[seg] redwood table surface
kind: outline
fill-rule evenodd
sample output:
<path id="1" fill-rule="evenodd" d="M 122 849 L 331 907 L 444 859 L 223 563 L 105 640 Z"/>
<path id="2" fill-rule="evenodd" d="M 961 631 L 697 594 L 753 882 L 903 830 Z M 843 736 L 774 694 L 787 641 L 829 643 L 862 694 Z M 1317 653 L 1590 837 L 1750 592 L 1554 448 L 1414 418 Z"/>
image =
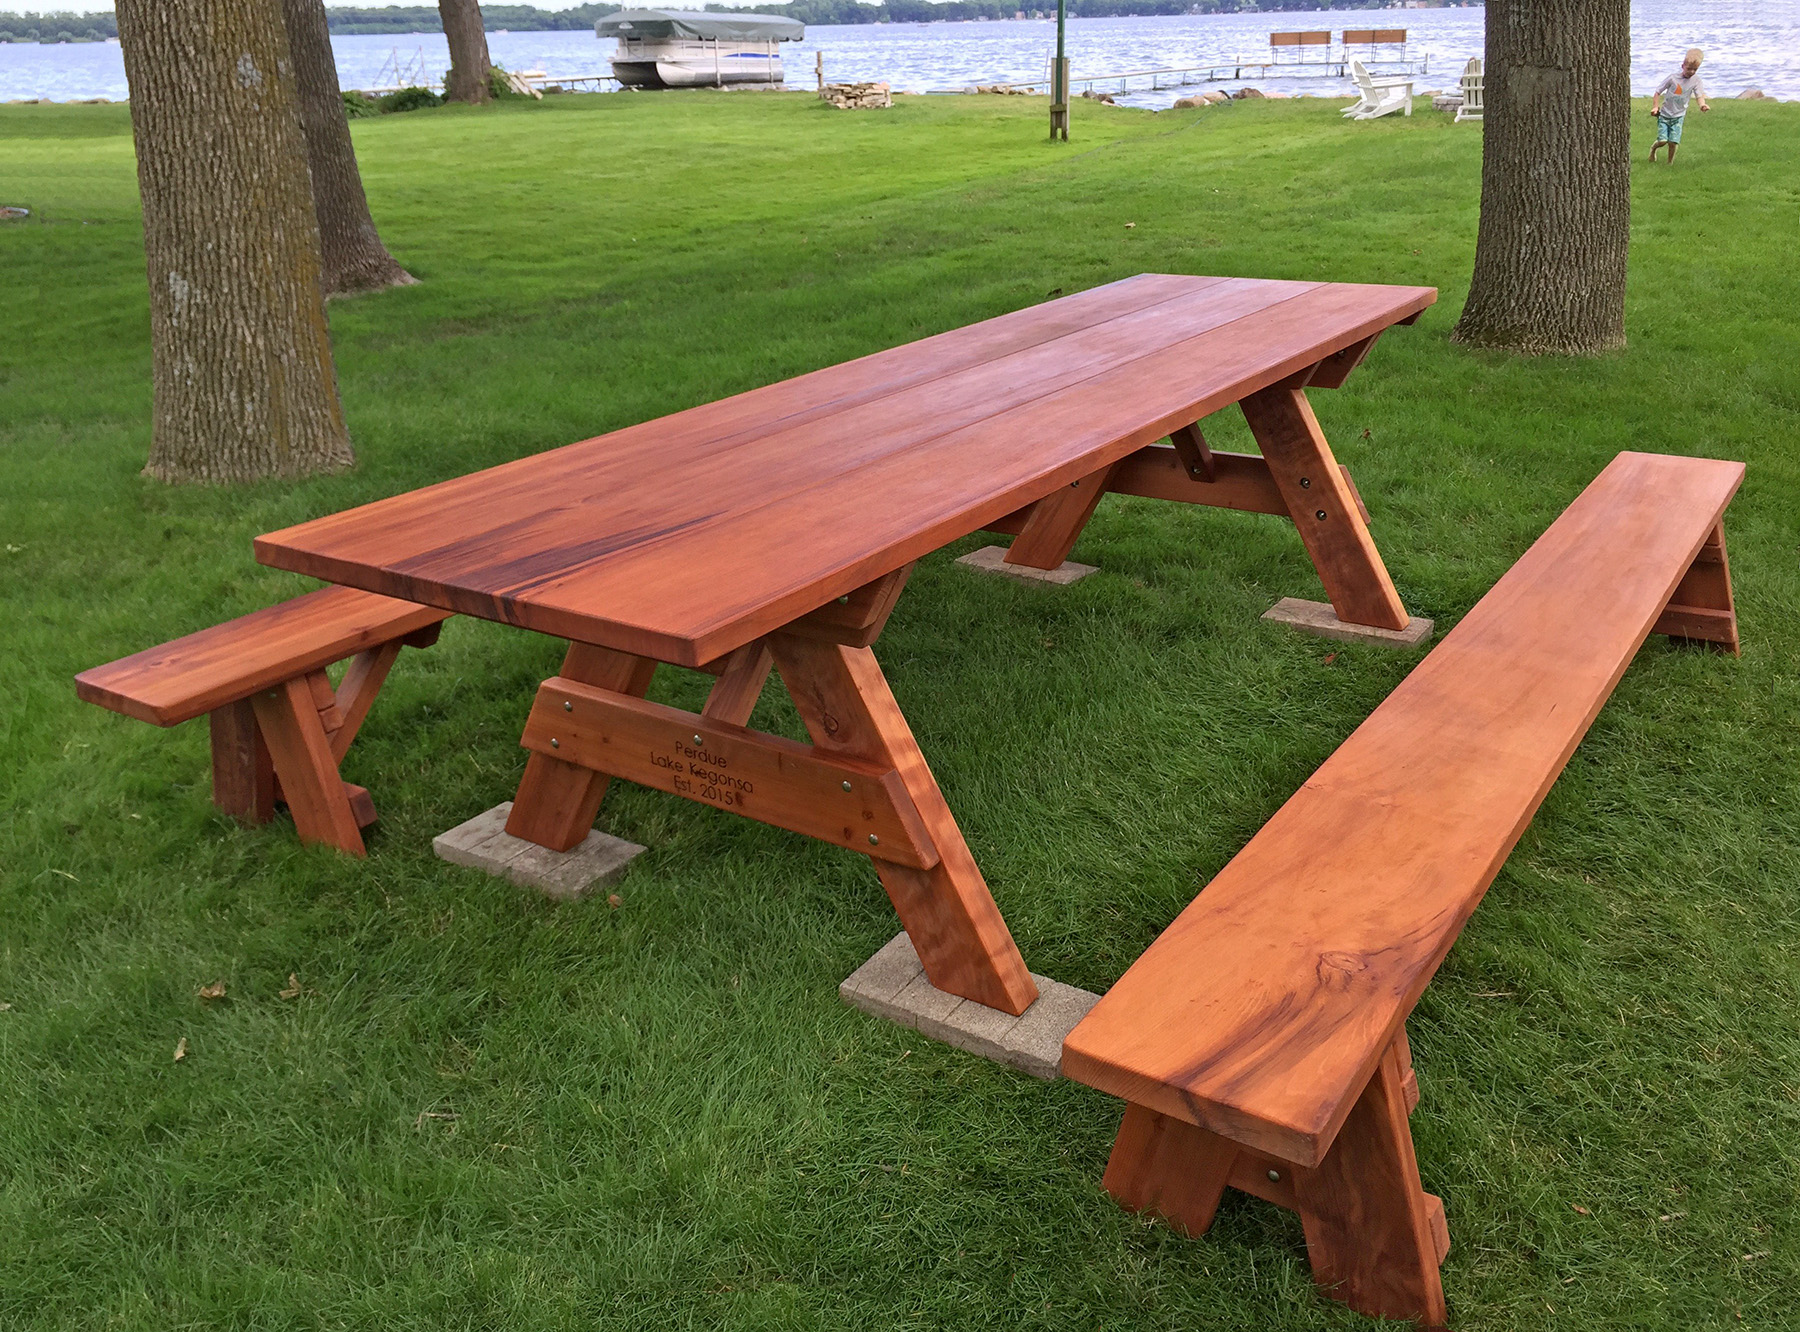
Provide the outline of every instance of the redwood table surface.
<path id="1" fill-rule="evenodd" d="M 1417 314 L 1436 300 L 1433 288 L 1145 274 L 266 535 L 254 543 L 259 562 L 384 594 L 686 666 L 703 665 L 1166 435 Z"/>

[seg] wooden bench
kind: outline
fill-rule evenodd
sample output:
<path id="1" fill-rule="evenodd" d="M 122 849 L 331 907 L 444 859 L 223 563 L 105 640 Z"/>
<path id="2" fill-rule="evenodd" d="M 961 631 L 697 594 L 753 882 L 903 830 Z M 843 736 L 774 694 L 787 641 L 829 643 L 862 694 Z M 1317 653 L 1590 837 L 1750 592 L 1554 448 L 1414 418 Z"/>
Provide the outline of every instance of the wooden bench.
<path id="1" fill-rule="evenodd" d="M 1063 1072 L 1129 1102 L 1103 1183 L 1125 1208 L 1157 1212 L 1194 1235 L 1206 1231 L 1227 1185 L 1299 1211 L 1316 1280 L 1326 1292 L 1367 1314 L 1443 1324 L 1446 1309 L 1438 1269 L 1449 1242 L 1441 1204 L 1422 1190 L 1406 1116 L 1418 1097 L 1403 1023 L 1641 643 L 1653 632 L 1714 642 L 1735 653 L 1738 644 L 1721 518 L 1744 473 L 1740 463 L 1621 453 L 1442 642 L 1320 768 L 1137 961 L 1065 1041 Z"/>
<path id="2" fill-rule="evenodd" d="M 360 830 L 377 817 L 366 789 L 342 781 L 337 769 L 402 646 L 430 646 L 449 612 L 348 588 L 331 586 L 87 671 L 76 677 L 77 695 L 84 700 L 166 728 L 205 714 L 211 719 L 213 797 L 215 805 L 249 824 L 268 822 L 278 799 L 286 800 L 302 842 L 327 844 L 357 855 L 365 854 Z M 324 668 L 347 657 L 354 658 L 335 688 Z"/>

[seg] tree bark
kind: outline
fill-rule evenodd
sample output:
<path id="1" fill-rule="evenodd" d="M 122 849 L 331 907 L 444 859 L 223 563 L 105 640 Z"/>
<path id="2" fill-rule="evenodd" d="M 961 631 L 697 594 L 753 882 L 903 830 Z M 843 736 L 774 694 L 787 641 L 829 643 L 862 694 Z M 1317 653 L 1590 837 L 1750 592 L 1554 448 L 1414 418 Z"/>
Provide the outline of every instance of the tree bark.
<path id="1" fill-rule="evenodd" d="M 117 18 L 130 91 L 149 275 L 153 362 L 153 440 L 146 474 L 161 480 L 223 482 L 333 471 L 355 463 L 337 391 L 320 278 L 320 251 L 304 137 L 299 121 L 288 41 L 278 0 L 118 0 Z"/>
<path id="2" fill-rule="evenodd" d="M 445 81 L 446 100 L 478 104 L 492 100 L 489 82 L 490 60 L 483 21 L 478 0 L 438 0 L 440 15 L 449 48 L 452 64 Z"/>
<path id="3" fill-rule="evenodd" d="M 1629 220 L 1629 0 L 1488 0 L 1486 11 L 1485 105 L 1481 208 L 1471 292 L 1453 336 L 1464 343 L 1530 353 L 1593 354 L 1622 348 Z"/>
<path id="4" fill-rule="evenodd" d="M 281 0 L 296 77 L 300 119 L 306 140 L 322 253 L 322 284 L 326 295 L 376 290 L 417 281 L 391 257 L 381 240 L 370 213 L 349 130 L 331 46 L 324 0 Z"/>

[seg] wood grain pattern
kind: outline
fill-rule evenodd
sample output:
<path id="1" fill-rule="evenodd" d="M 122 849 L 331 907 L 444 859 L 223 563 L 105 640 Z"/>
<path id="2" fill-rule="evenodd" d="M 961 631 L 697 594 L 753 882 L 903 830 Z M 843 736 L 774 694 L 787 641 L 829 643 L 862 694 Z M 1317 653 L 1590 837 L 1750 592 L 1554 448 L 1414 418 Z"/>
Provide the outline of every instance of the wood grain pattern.
<path id="1" fill-rule="evenodd" d="M 1111 989 L 1065 1041 L 1065 1075 L 1298 1164 L 1322 1161 L 1359 1093 L 1554 781 L 1720 520 L 1744 473 L 1739 463 L 1623 452 L 1569 507 L 1440 644 L 1277 813 Z"/>
<path id="2" fill-rule="evenodd" d="M 78 698 L 160 726 L 172 726 L 386 642 L 435 625 L 448 617 L 449 612 L 347 587 L 331 586 L 83 672 L 75 678 Z"/>
<path id="3" fill-rule="evenodd" d="M 773 660 L 766 641 L 758 640 L 737 650 L 727 659 L 702 708 L 703 717 L 743 726 L 747 724 L 766 684 Z"/>
<path id="4" fill-rule="evenodd" d="M 876 869 L 933 985 L 940 989 L 1018 1015 L 1037 997 L 1037 990 L 982 875 L 870 650 L 778 634 L 769 640 L 778 669 L 817 749 L 897 771 L 942 859 L 928 871 L 877 860 Z"/>
<path id="5" fill-rule="evenodd" d="M 713 661 L 1242 397 L 1330 357 L 1431 304 L 1435 291 L 1415 288 L 1146 275 L 263 537 L 257 558 L 271 564 L 681 665 Z"/>
<path id="6" fill-rule="evenodd" d="M 1244 398 L 1241 407 L 1335 610 L 1341 621 L 1390 629 L 1405 629 L 1409 618 L 1363 520 L 1360 502 L 1346 481 L 1301 389 L 1272 388 Z"/>
<path id="7" fill-rule="evenodd" d="M 878 859 L 923 870 L 938 863 L 938 851 L 903 781 L 891 766 L 822 754 L 807 745 L 657 703 L 558 678 L 542 684 L 520 744 L 533 751 L 805 835 Z"/>

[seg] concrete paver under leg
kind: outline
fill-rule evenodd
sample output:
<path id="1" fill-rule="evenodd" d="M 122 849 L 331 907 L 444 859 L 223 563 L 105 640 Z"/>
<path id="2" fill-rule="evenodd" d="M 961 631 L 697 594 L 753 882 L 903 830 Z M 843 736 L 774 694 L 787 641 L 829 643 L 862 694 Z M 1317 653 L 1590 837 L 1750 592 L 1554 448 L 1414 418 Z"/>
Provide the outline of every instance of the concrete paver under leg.
<path id="1" fill-rule="evenodd" d="M 1434 628 L 1434 620 L 1413 616 L 1405 629 L 1397 631 L 1345 622 L 1339 619 L 1330 604 L 1293 598 L 1284 598 L 1263 615 L 1263 619 L 1288 625 L 1304 632 L 1343 641 L 1406 648 L 1418 646 L 1431 638 Z"/>
<path id="2" fill-rule="evenodd" d="M 1057 569 L 1044 570 L 1023 565 L 1005 563 L 1006 547 L 996 546 L 984 547 L 958 558 L 957 563 L 986 572 L 1003 574 L 1023 581 L 1064 585 L 1070 584 L 1098 571 L 1098 567 L 1065 560 Z"/>
<path id="3" fill-rule="evenodd" d="M 930 984 L 908 936 L 902 931 L 840 985 L 840 996 L 854 1007 L 912 1028 L 965 1051 L 1006 1064 L 1048 1081 L 1059 1077 L 1062 1040 L 1097 1001 L 1098 995 L 1033 974 L 1041 996 L 1019 1017 L 940 991 Z"/>
<path id="4" fill-rule="evenodd" d="M 513 804 L 508 800 L 433 839 L 434 854 L 448 862 L 499 875 L 520 886 L 538 889 L 554 899 L 573 900 L 617 880 L 631 861 L 647 848 L 595 830 L 580 844 L 562 853 L 510 835 L 504 829 Z"/>

